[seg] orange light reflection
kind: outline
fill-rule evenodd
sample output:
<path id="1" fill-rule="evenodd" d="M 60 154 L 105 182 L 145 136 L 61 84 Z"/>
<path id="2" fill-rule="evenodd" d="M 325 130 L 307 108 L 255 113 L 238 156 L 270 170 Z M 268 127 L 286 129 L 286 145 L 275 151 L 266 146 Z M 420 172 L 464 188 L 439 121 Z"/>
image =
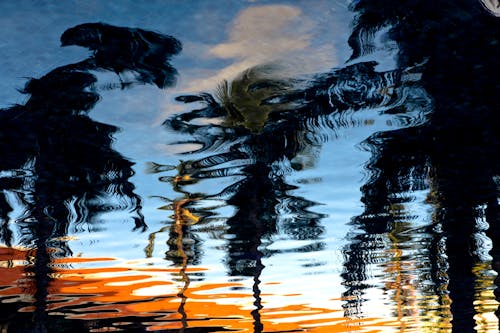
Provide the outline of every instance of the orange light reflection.
<path id="1" fill-rule="evenodd" d="M 111 258 L 78 258 L 53 259 L 52 270 L 48 291 L 48 305 L 47 310 L 49 314 L 63 315 L 68 319 L 95 320 L 110 319 L 119 322 L 135 317 L 143 318 L 142 322 L 150 331 L 202 327 L 219 327 L 240 332 L 254 332 L 255 320 L 264 326 L 264 332 L 300 332 L 323 333 L 348 332 L 387 332 L 388 327 L 394 329 L 400 325 L 398 318 L 344 318 L 339 298 L 331 300 L 332 308 L 313 307 L 309 304 L 301 304 L 297 295 L 288 296 L 267 293 L 261 294 L 263 308 L 255 315 L 254 297 L 251 289 L 238 282 L 222 283 L 190 282 L 188 289 L 183 289 L 183 282 L 179 267 L 162 268 L 146 267 L 120 267 L 119 261 Z M 0 284 L 10 287 L 0 290 L 0 298 L 15 296 L 32 300 L 34 277 L 26 277 L 25 267 L 28 263 L 24 258 L 31 252 L 23 250 L 0 248 L 0 263 L 16 260 L 25 265 L 0 265 Z M 265 301 L 277 296 L 281 299 L 287 298 L 289 304 L 273 308 Z M 201 272 L 207 269 L 187 267 L 184 272 L 188 275 Z M 34 311 L 33 306 L 22 308 L 21 311 Z M 101 262 L 104 267 L 94 267 Z M 264 285 L 271 285 L 279 282 L 271 282 Z M 84 266 L 92 262 L 92 267 Z M 239 287 L 237 291 L 230 288 Z"/>

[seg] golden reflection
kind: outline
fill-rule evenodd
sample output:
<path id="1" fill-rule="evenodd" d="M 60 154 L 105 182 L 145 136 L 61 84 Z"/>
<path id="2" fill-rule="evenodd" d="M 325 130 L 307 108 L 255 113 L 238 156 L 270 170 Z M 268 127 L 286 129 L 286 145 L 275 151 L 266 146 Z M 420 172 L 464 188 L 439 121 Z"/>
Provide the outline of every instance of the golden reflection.
<path id="1" fill-rule="evenodd" d="M 384 265 L 385 277 L 385 289 L 389 291 L 394 305 L 395 315 L 399 324 L 399 332 L 452 332 L 452 314 L 450 308 L 452 301 L 446 291 L 448 285 L 436 286 L 442 291 L 442 295 L 437 295 L 434 290 L 427 290 L 422 286 L 427 278 L 420 276 L 424 264 L 412 259 L 407 250 L 412 250 L 419 244 L 412 228 L 412 223 L 404 220 L 405 208 L 402 204 L 391 205 L 391 212 L 396 220 L 392 226 L 392 230 L 388 235 L 391 247 L 386 250 L 389 254 L 389 261 Z M 499 321 L 495 313 L 499 306 L 494 294 L 496 288 L 495 281 L 497 273 L 493 271 L 490 261 L 479 261 L 474 264 L 473 272 L 476 277 L 475 282 L 475 299 L 474 304 L 475 314 L 474 319 L 476 323 L 475 332 L 480 333 L 489 333 L 498 332 Z M 445 278 L 446 271 L 441 272 Z"/>
<path id="2" fill-rule="evenodd" d="M 180 282 L 182 285 L 176 295 L 181 300 L 176 312 L 180 315 L 180 320 L 181 326 L 179 332 L 182 333 L 188 326 L 188 314 L 186 311 L 186 304 L 188 297 L 186 294 L 191 283 L 188 272 L 189 252 L 185 247 L 185 229 L 199 222 L 203 218 L 190 210 L 189 205 L 202 198 L 200 195 L 194 195 L 182 189 L 183 185 L 196 183 L 198 180 L 192 177 L 192 173 L 196 171 L 188 160 L 188 162 L 181 161 L 178 166 L 163 166 L 163 169 L 168 170 L 176 169 L 178 173 L 176 176 L 165 178 L 172 186 L 174 191 L 181 194 L 181 197 L 173 200 L 162 198 L 171 204 L 159 208 L 173 212 L 173 222 L 168 228 L 164 227 L 149 236 L 149 243 L 145 250 L 147 257 L 152 257 L 152 253 L 156 234 L 162 232 L 169 230 L 170 234 L 170 238 L 166 244 L 173 245 L 174 249 L 168 252 L 167 257 L 174 258 L 174 262 L 179 266 L 179 271 L 173 274 Z M 153 165 L 156 172 L 163 171 L 161 165 Z"/>
<path id="3" fill-rule="evenodd" d="M 391 204 L 391 212 L 396 220 L 392 224 L 392 231 L 387 235 L 390 242 L 390 248 L 386 249 L 389 260 L 384 266 L 385 276 L 385 288 L 389 293 L 393 302 L 394 314 L 398 323 L 397 332 L 405 333 L 414 332 L 450 332 L 452 327 L 451 322 L 452 318 L 450 308 L 451 301 L 448 294 L 438 295 L 423 288 L 426 278 L 420 275 L 425 274 L 422 270 L 424 263 L 420 263 L 407 252 L 419 244 L 413 229 L 413 223 L 404 219 L 407 214 L 404 204 Z"/>
<path id="4" fill-rule="evenodd" d="M 401 222 L 393 223 L 392 231 L 388 235 L 391 242 L 391 247 L 388 251 L 390 260 L 386 265 L 385 270 L 388 274 L 385 285 L 386 290 L 392 291 L 391 298 L 394 300 L 396 317 L 399 324 L 399 332 L 405 332 L 410 331 L 418 325 L 418 315 L 417 294 L 415 282 L 416 276 L 410 273 L 416 269 L 415 261 L 407 260 L 403 257 L 403 251 L 400 247 L 401 239 L 404 239 L 404 231 L 409 227 L 407 223 Z M 399 204 L 397 208 L 393 206 L 390 210 L 394 213 L 401 214 L 403 207 Z"/>
<path id="5" fill-rule="evenodd" d="M 477 333 L 491 333 L 498 332 L 499 324 L 500 324 L 498 318 L 494 313 L 498 309 L 499 305 L 495 298 L 494 291 L 496 287 L 494 282 L 497 274 L 491 269 L 491 262 L 480 262 L 475 265 L 473 271 L 477 278 L 475 282 L 476 283 L 475 290 L 475 299 L 474 306 L 476 314 L 474 318 L 476 322 L 476 329 Z"/>
<path id="6" fill-rule="evenodd" d="M 151 258 L 153 254 L 155 240 L 158 233 L 169 231 L 175 237 L 167 242 L 174 245 L 176 249 L 172 254 L 181 259 L 183 267 L 185 260 L 187 265 L 187 256 L 183 247 L 183 227 L 187 227 L 196 224 L 201 221 L 202 217 L 195 212 L 188 206 L 204 198 L 201 194 L 192 194 L 182 188 L 184 185 L 193 184 L 199 181 L 191 175 L 197 171 L 192 165 L 190 161 L 181 161 L 177 166 L 163 165 L 150 162 L 148 168 L 148 173 L 154 173 L 172 170 L 177 170 L 177 175 L 170 177 L 162 177 L 161 180 L 169 182 L 175 192 L 181 194 L 181 197 L 173 200 L 163 197 L 158 198 L 169 203 L 157 209 L 173 212 L 172 218 L 173 222 L 170 226 L 166 226 L 161 228 L 157 231 L 150 234 L 148 238 L 148 244 L 144 250 L 147 258 Z"/>

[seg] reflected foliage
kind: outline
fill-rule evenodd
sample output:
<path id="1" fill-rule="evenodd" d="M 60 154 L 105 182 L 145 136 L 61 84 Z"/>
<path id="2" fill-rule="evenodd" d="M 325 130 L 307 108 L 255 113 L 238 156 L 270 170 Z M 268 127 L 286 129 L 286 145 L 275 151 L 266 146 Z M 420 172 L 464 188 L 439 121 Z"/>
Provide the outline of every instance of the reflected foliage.
<path id="1" fill-rule="evenodd" d="M 309 241 L 307 245 L 287 250 L 295 252 L 312 252 L 324 250 L 326 245 L 322 240 L 324 228 L 321 224 L 322 214 L 313 212 L 318 203 L 293 194 L 296 187 L 286 183 L 287 174 L 314 167 L 316 150 L 326 141 L 335 138 L 337 129 L 368 125 L 370 121 L 357 115 L 371 110 L 383 114 L 405 115 L 395 119 L 405 126 L 424 122 L 429 111 L 429 98 L 418 82 L 419 66 L 384 72 L 375 71 L 377 63 L 372 61 L 357 63 L 312 76 L 307 80 L 286 79 L 273 77 L 273 65 L 259 66 L 245 71 L 231 83 L 223 82 L 214 96 L 207 93 L 177 97 L 180 102 L 201 104 L 201 108 L 173 116 L 164 123 L 168 127 L 193 138 L 179 143 L 196 144 L 200 149 L 187 153 L 202 153 L 207 157 L 180 162 L 179 166 L 153 165 L 157 172 L 177 171 L 177 175 L 164 178 L 179 192 L 184 194 L 183 199 L 191 214 L 202 218 L 183 225 L 202 224 L 213 218 L 213 214 L 207 213 L 207 208 L 199 209 L 197 203 L 223 201 L 235 207 L 236 212 L 225 221 L 225 231 L 227 258 L 225 263 L 231 276 L 251 276 L 254 280 L 254 322 L 255 332 L 263 331 L 260 315 L 263 306 L 260 291 L 260 275 L 264 269 L 263 258 L 284 250 L 272 250 L 270 246 L 280 230 L 291 239 Z M 212 193 L 198 193 L 188 189 L 201 182 L 220 178 L 236 180 Z M 199 123 L 200 119 L 210 120 L 207 124 Z"/>
<path id="2" fill-rule="evenodd" d="M 91 70 L 111 70 L 119 74 L 127 70 L 137 73 L 136 83 L 153 83 L 160 87 L 168 86 L 173 82 L 175 71 L 167 61 L 170 56 L 180 51 L 180 43 L 171 37 L 138 29 L 121 28 L 98 23 L 81 25 L 67 30 L 61 38 L 63 45 L 78 45 L 87 47 L 95 52 L 91 57 L 81 62 L 56 68 L 42 77 L 29 80 L 22 91 L 29 96 L 24 105 L 17 105 L 0 111 L 0 240 L 8 246 L 16 244 L 11 228 L 19 228 L 20 239 L 16 243 L 32 249 L 33 265 L 28 266 L 28 274 L 33 277 L 33 292 L 35 299 L 35 317 L 29 324 L 35 326 L 28 331 L 44 332 L 49 329 L 46 325 L 47 289 L 50 282 L 52 257 L 72 255 L 66 239 L 70 225 L 77 230 L 85 227 L 90 230 L 99 230 L 103 213 L 119 210 L 129 211 L 136 230 L 145 230 L 146 226 L 141 210 L 141 198 L 134 193 L 134 185 L 128 180 L 133 174 L 132 163 L 112 149 L 113 134 L 119 129 L 115 126 L 94 121 L 86 115 L 100 99 L 96 85 L 97 79 Z M 14 209 L 23 211 L 15 223 L 10 222 Z M 124 87 L 124 81 L 119 87 Z"/>
<path id="3" fill-rule="evenodd" d="M 353 232 L 345 252 L 345 307 L 347 316 L 363 316 L 364 293 L 370 288 L 368 266 L 382 264 L 381 252 L 387 251 L 386 236 L 390 239 L 395 252 L 414 250 L 421 265 L 429 262 L 429 268 L 421 269 L 420 274 L 431 277 L 432 288 L 420 292 L 439 297 L 440 306 L 450 305 L 453 332 L 474 331 L 475 295 L 478 281 L 477 266 L 483 266 L 485 249 L 477 240 L 484 231 L 493 242 L 491 268 L 498 267 L 498 152 L 499 144 L 495 97 L 498 82 L 492 72 L 495 67 L 498 22 L 475 1 L 456 2 L 406 1 L 395 3 L 359 0 L 350 5 L 357 15 L 349 42 L 354 52 L 347 66 L 313 76 L 304 82 L 271 75 L 268 65 L 249 69 L 231 83 L 223 82 L 214 97 L 207 93 L 177 98 L 181 102 L 202 104 L 202 108 L 172 117 L 165 125 L 194 138 L 191 142 L 202 147 L 196 152 L 208 152 L 216 163 L 194 169 L 187 173 L 189 180 L 180 186 L 187 186 L 206 178 L 237 176 L 242 178 L 216 194 L 204 195 L 202 199 L 223 197 L 238 210 L 228 221 L 228 264 L 231 275 L 253 275 L 257 281 L 263 268 L 262 257 L 270 254 L 265 245 L 276 232 L 280 217 L 293 208 L 297 215 L 279 228 L 289 226 L 289 230 L 300 230 L 296 236 L 315 239 L 321 244 L 321 215 L 311 213 L 308 209 L 317 204 L 291 195 L 293 189 L 284 179 L 285 174 L 304 168 L 300 156 L 334 137 L 337 129 L 356 125 L 356 113 L 369 109 L 395 116 L 400 128 L 373 134 L 362 145 L 373 153 L 367 167 L 370 177 L 361 189 L 365 212 L 353 220 Z M 434 206 L 433 222 L 424 235 L 404 235 L 412 229 L 404 226 L 411 217 L 404 207 L 414 200 L 414 192 L 429 191 L 426 201 Z M 375 39 L 380 33 L 384 42 L 395 42 L 398 48 L 397 69 L 384 72 L 376 71 L 376 62 L 367 59 L 380 47 Z M 206 126 L 193 120 L 209 118 L 219 121 Z M 411 245 L 419 236 L 427 248 Z M 410 265 L 410 259 L 405 259 L 398 269 Z M 396 269 L 392 263 L 387 269 Z"/>
<path id="4" fill-rule="evenodd" d="M 366 266 L 375 262 L 366 258 L 378 249 L 372 247 L 380 235 L 391 231 L 398 218 L 394 210 L 395 205 L 411 201 L 412 192 L 429 187 L 428 201 L 434 205 L 433 225 L 428 231 L 432 238 L 425 240 L 431 250 L 430 271 L 435 288 L 428 294 L 448 295 L 451 299 L 451 312 L 453 332 L 475 332 L 475 285 L 478 279 L 474 268 L 484 260 L 485 248 L 475 240 L 485 231 L 481 224 L 488 223 L 486 233 L 493 243 L 489 268 L 498 269 L 498 209 L 499 141 L 498 130 L 499 120 L 495 92 L 498 88 L 498 81 L 492 71 L 497 61 L 498 20 L 484 11 L 478 1 L 459 1 L 406 1 L 391 3 L 380 1 L 356 1 L 351 5 L 357 16 L 349 42 L 353 49 L 352 59 L 370 54 L 373 50 L 375 36 L 383 27 L 388 27 L 387 38 L 394 40 L 399 47 L 398 66 L 405 67 L 417 63 L 424 63 L 421 84 L 432 98 L 433 108 L 428 121 L 423 125 L 375 134 L 365 142 L 373 154 L 368 167 L 372 172 L 372 176 L 362 189 L 366 212 L 353 221 L 362 232 L 353 237 L 353 243 L 346 251 L 348 257 L 344 277 L 348 286 L 347 295 L 357 295 L 358 300 L 347 305 L 350 313 L 359 313 L 359 295 L 367 287 L 358 281 L 366 281 Z"/>
<path id="5" fill-rule="evenodd" d="M 159 232 L 169 232 L 164 256 L 179 269 L 176 282 L 181 284 L 176 321 L 182 325 L 178 332 L 205 332 L 229 330 L 225 328 L 189 328 L 187 305 L 192 274 L 188 275 L 188 266 L 199 264 L 203 251 L 199 230 L 208 230 L 211 237 L 225 240 L 225 264 L 229 276 L 253 278 L 253 332 L 265 332 L 261 311 L 265 307 L 260 285 L 265 259 L 278 253 L 322 251 L 326 249 L 324 215 L 316 212 L 319 203 L 300 196 L 297 186 L 286 180 L 288 175 L 314 168 L 320 148 L 344 129 L 370 126 L 374 115 L 392 124 L 391 129 L 370 134 L 360 145 L 372 153 L 366 165 L 368 176 L 361 189 L 364 212 L 352 219 L 345 249 L 343 273 L 345 318 L 363 317 L 370 288 L 380 288 L 394 303 L 394 318 L 425 317 L 427 312 L 437 312 L 437 330 L 460 332 L 476 331 L 476 314 L 481 312 L 478 294 L 491 287 L 486 276 L 500 266 L 498 215 L 499 141 L 496 95 L 498 84 L 495 74 L 498 38 L 498 19 L 487 12 L 478 1 L 404 1 L 356 0 L 350 4 L 356 15 L 349 44 L 354 52 L 346 65 L 302 78 L 285 77 L 277 64 L 264 64 L 249 68 L 231 81 L 222 81 L 214 92 L 178 96 L 176 100 L 194 109 L 168 118 L 163 125 L 188 139 L 177 143 L 199 147 L 187 152 L 177 166 L 151 163 L 148 171 L 160 175 L 159 180 L 172 187 L 176 198 L 160 198 L 166 204 L 159 209 L 172 212 L 171 220 L 161 229 L 150 234 L 144 255 L 152 258 L 155 238 Z M 148 312 L 140 321 L 127 315 L 114 320 L 69 321 L 59 316 L 47 320 L 49 277 L 57 273 L 52 263 L 55 258 L 73 254 L 67 243 L 68 228 L 98 230 L 106 211 L 126 210 L 130 213 L 135 230 L 146 230 L 141 201 L 130 181 L 134 165 L 111 147 L 117 127 L 92 120 L 87 114 L 100 99 L 96 71 L 116 72 L 120 82 L 103 89 L 124 89 L 136 84 L 153 84 L 162 89 L 174 85 L 177 72 L 168 61 L 182 50 L 176 38 L 136 28 L 123 28 L 100 23 L 85 23 L 66 30 L 61 37 L 62 46 L 83 46 L 93 53 L 85 60 L 56 68 L 40 78 L 29 80 L 23 89 L 27 102 L 0 111 L 0 240 L 9 247 L 15 245 L 14 226 L 20 231 L 18 243 L 30 248 L 27 291 L 35 297 L 33 318 L 19 311 L 23 302 L 0 303 L 7 322 L 16 323 L 8 331 L 39 332 L 62 330 L 85 331 L 112 328 L 143 332 L 158 318 Z M 417 227 L 418 214 L 410 208 L 422 192 L 431 211 L 430 223 Z M 397 49 L 396 68 L 381 71 L 375 53 L 383 49 Z M 292 249 L 277 250 L 271 246 L 283 233 L 288 240 L 307 241 Z M 229 206 L 235 210 L 229 217 L 220 217 L 218 210 Z M 220 222 L 220 229 L 209 230 L 209 222 Z M 382 286 L 371 284 L 375 277 L 382 277 Z M 70 312 L 78 313 L 78 304 Z"/>
<path id="6" fill-rule="evenodd" d="M 94 69 L 104 69 L 113 71 L 118 74 L 130 71 L 134 73 L 136 81 L 147 84 L 154 84 L 163 89 L 174 84 L 177 71 L 169 62 L 172 56 L 178 54 L 182 48 L 181 43 L 173 37 L 137 28 L 128 28 L 118 27 L 102 23 L 85 23 L 66 30 L 61 37 L 61 46 L 75 45 L 87 48 L 94 53 L 91 57 L 79 63 L 70 65 L 71 68 Z M 135 82 L 121 82 L 125 86 Z"/>
<path id="7" fill-rule="evenodd" d="M 164 171 L 175 168 L 179 171 L 178 176 L 168 178 L 175 186 L 185 188 L 202 180 L 223 177 L 239 177 L 239 181 L 234 182 L 217 193 L 200 195 L 198 199 L 222 199 L 237 208 L 236 214 L 227 220 L 228 231 L 231 236 L 228 247 L 229 255 L 228 263 L 231 274 L 251 275 L 258 262 L 255 252 L 261 252 L 258 257 L 273 253 L 260 246 L 264 242 L 269 242 L 277 230 L 277 223 L 295 240 L 316 240 L 316 245 L 298 251 L 318 251 L 324 246 L 320 240 L 324 228 L 319 224 L 322 214 L 314 213 L 309 209 L 318 204 L 290 193 L 296 188 L 286 183 L 285 176 L 291 172 L 309 168 L 314 165 L 314 150 L 320 147 L 322 143 L 334 137 L 336 129 L 354 126 L 364 126 L 368 120 L 354 117 L 357 111 L 376 109 L 383 113 L 404 113 L 406 118 L 402 123 L 424 122 L 428 102 L 426 94 L 409 74 L 414 68 L 384 72 L 375 72 L 376 62 L 361 62 L 323 74 L 313 75 L 307 83 L 296 80 L 274 79 L 271 75 L 272 65 L 261 66 L 247 70 L 231 83 L 224 82 L 214 97 L 208 93 L 178 97 L 177 100 L 186 103 L 202 103 L 202 108 L 174 116 L 165 122 L 168 127 L 191 136 L 194 140 L 178 143 L 194 143 L 201 147 L 197 152 L 208 153 L 206 158 L 181 163 L 182 167 L 158 167 Z M 219 124 L 196 124 L 196 119 L 220 119 Z M 412 102 L 416 105 L 410 110 L 406 110 Z M 293 217 L 284 218 L 285 214 Z"/>

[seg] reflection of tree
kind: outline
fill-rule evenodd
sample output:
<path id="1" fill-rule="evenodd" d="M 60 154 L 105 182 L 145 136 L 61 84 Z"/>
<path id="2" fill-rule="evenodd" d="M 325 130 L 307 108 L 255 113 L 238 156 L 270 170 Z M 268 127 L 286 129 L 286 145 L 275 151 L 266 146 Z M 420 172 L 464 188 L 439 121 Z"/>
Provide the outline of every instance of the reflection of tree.
<path id="1" fill-rule="evenodd" d="M 324 229 L 320 224 L 322 215 L 308 210 L 318 204 L 290 193 L 296 188 L 286 183 L 285 174 L 314 166 L 315 151 L 327 137 L 336 135 L 323 132 L 351 126 L 364 126 L 370 123 L 349 118 L 359 109 L 377 109 L 381 112 L 391 111 L 395 113 L 406 111 L 400 102 L 404 99 L 417 100 L 418 106 L 408 112 L 407 124 L 412 122 L 411 116 L 425 113 L 418 100 L 425 97 L 407 71 L 375 72 L 375 62 L 355 64 L 313 77 L 309 83 L 272 78 L 272 66 L 263 66 L 250 69 L 230 83 L 225 82 L 220 86 L 215 98 L 208 94 L 192 96 L 179 96 L 178 100 L 186 103 L 201 102 L 204 108 L 177 115 L 167 120 L 166 124 L 175 130 L 192 136 L 193 140 L 187 142 L 201 145 L 199 152 L 204 152 L 208 155 L 202 159 L 183 162 L 177 167 L 155 165 L 158 171 L 178 170 L 178 175 L 169 178 L 177 192 L 182 187 L 183 200 L 190 198 L 191 214 L 199 216 L 195 203 L 205 200 L 223 200 L 236 208 L 235 214 L 226 220 L 227 250 L 226 264 L 231 276 L 251 276 L 254 280 L 253 288 L 255 303 L 254 320 L 255 332 L 261 332 L 263 328 L 259 318 L 262 305 L 259 286 L 261 274 L 264 268 L 263 259 L 275 253 L 267 248 L 278 229 L 285 231 L 292 239 L 313 241 L 308 245 L 293 250 L 305 252 L 319 250 L 325 247 L 321 239 Z M 189 193 L 189 187 L 204 181 L 221 178 L 236 178 L 229 186 L 218 189 L 215 193 Z M 200 118 L 219 119 L 219 123 L 212 121 L 207 125 L 194 122 Z"/>
<path id="2" fill-rule="evenodd" d="M 47 298 L 51 272 L 51 261 L 53 257 L 70 255 L 71 251 L 66 242 L 70 224 L 76 226 L 86 223 L 91 226 L 99 224 L 99 214 L 112 210 L 126 210 L 134 215 L 135 228 L 144 230 L 146 226 L 141 211 L 141 198 L 134 193 L 134 187 L 128 180 L 133 174 L 132 163 L 111 148 L 113 134 L 118 130 L 114 126 L 93 121 L 86 115 L 100 98 L 94 88 L 96 77 L 88 71 L 98 69 L 112 69 L 118 74 L 126 70 L 138 73 L 135 83 L 154 83 L 162 88 L 172 82 L 175 71 L 166 60 L 180 50 L 180 43 L 173 38 L 137 29 L 120 28 L 102 24 L 86 24 L 69 29 L 62 36 L 63 45 L 84 45 L 95 52 L 91 57 L 81 62 L 56 68 L 41 78 L 28 81 L 23 91 L 30 96 L 25 105 L 18 105 L 1 111 L 0 150 L 0 207 L 0 240 L 10 247 L 14 241 L 9 225 L 12 198 L 18 201 L 25 211 L 21 220 L 17 221 L 21 235 L 20 244 L 32 248 L 34 262 L 28 273 L 33 279 L 35 302 L 34 323 L 36 332 L 45 332 Z"/>
<path id="3" fill-rule="evenodd" d="M 136 75 L 135 82 L 122 82 L 122 87 L 135 83 L 154 84 L 160 88 L 171 86 L 175 81 L 176 69 L 168 62 L 172 56 L 180 52 L 181 48 L 181 43 L 173 37 L 137 28 L 128 28 L 118 27 L 102 23 L 85 23 L 66 30 L 61 37 L 61 46 L 76 45 L 85 47 L 93 51 L 93 55 L 81 62 L 68 66 L 73 69 L 80 68 L 84 70 L 95 69 L 104 69 L 114 71 L 119 77 L 121 73 L 131 72 Z"/>
<path id="4" fill-rule="evenodd" d="M 309 147 L 321 142 L 324 129 L 334 130 L 347 125 L 351 111 L 373 108 L 381 113 L 401 115 L 401 129 L 374 134 L 363 143 L 374 153 L 367 166 L 371 176 L 362 189 L 365 212 L 352 220 L 359 232 L 352 233 L 351 243 L 345 250 L 346 315 L 362 315 L 363 294 L 369 287 L 367 265 L 380 263 L 382 253 L 399 253 L 398 242 L 412 244 L 412 237 L 394 243 L 396 249 L 388 250 L 386 240 L 401 222 L 395 207 L 409 203 L 415 191 L 431 189 L 428 200 L 434 206 L 433 225 L 425 229 L 427 249 L 421 248 L 418 261 L 430 264 L 430 268 L 421 268 L 419 273 L 430 276 L 433 286 L 418 291 L 428 295 L 437 295 L 440 308 L 450 307 L 454 331 L 472 331 L 474 307 L 477 255 L 481 246 L 470 241 L 478 234 L 478 221 L 482 216 L 490 226 L 487 233 L 493 242 L 493 268 L 498 259 L 499 232 L 495 226 L 498 218 L 496 178 L 498 174 L 498 117 L 494 114 L 496 82 L 491 73 L 495 63 L 496 22 L 483 11 L 479 4 L 466 1 L 436 3 L 425 0 L 412 2 L 355 1 L 351 7 L 358 13 L 350 40 L 353 50 L 352 63 L 373 52 L 376 32 L 389 26 L 386 38 L 396 41 L 399 47 L 398 70 L 383 73 L 375 71 L 375 62 L 359 62 L 315 77 L 300 88 L 293 87 L 296 82 L 256 75 L 257 68 L 248 70 L 235 82 L 221 84 L 216 99 L 208 94 L 179 97 L 180 101 L 205 103 L 203 108 L 175 116 L 166 123 L 179 132 L 192 135 L 203 151 L 215 152 L 210 156 L 225 156 L 218 165 L 193 172 L 189 176 L 200 179 L 241 174 L 243 178 L 222 190 L 227 202 L 235 206 L 237 211 L 227 222 L 229 235 L 227 265 L 233 275 L 251 275 L 258 281 L 262 268 L 262 257 L 270 254 L 263 245 L 276 231 L 280 213 L 278 203 L 285 201 L 303 220 L 293 230 L 305 230 L 313 224 L 312 239 L 320 238 L 319 217 L 306 210 L 315 203 L 292 196 L 283 176 L 294 167 L 300 168 L 297 157 Z M 191 122 L 199 118 L 219 118 L 219 124 L 202 125 Z M 242 159 L 239 154 L 247 154 L 237 166 L 227 166 L 228 162 Z M 405 267 L 393 261 L 390 265 L 396 270 Z M 402 280 L 396 288 L 404 288 L 409 284 Z M 344 115 L 337 117 L 342 121 L 332 121 L 332 115 Z M 310 137 L 319 137 L 316 143 Z"/>
<path id="5" fill-rule="evenodd" d="M 424 62 L 421 84 L 433 100 L 433 108 L 429 122 L 421 126 L 376 134 L 366 141 L 373 153 L 369 166 L 373 176 L 362 189 L 366 212 L 354 220 L 362 233 L 354 236 L 353 243 L 346 251 L 348 255 L 345 278 L 347 283 L 357 283 L 348 289 L 347 295 L 362 292 L 366 287 L 359 281 L 365 281 L 364 271 L 367 265 L 376 262 L 365 259 L 373 250 L 374 240 L 392 230 L 391 204 L 411 201 L 403 194 L 430 186 L 428 201 L 434 205 L 434 225 L 427 231 L 434 237 L 430 244 L 431 274 L 435 288 L 433 292 L 439 295 L 450 294 L 453 332 L 474 332 L 475 275 L 473 270 L 480 260 L 477 255 L 483 245 L 472 242 L 480 228 L 478 221 L 484 219 L 489 226 L 486 233 L 493 243 L 491 267 L 495 268 L 499 259 L 498 202 L 498 183 L 494 183 L 499 171 L 498 150 L 499 146 L 497 106 L 495 94 L 499 83 L 492 71 L 496 66 L 498 21 L 483 10 L 477 1 L 422 1 L 411 2 L 357 1 L 352 6 L 358 14 L 350 40 L 353 51 L 353 59 L 371 53 L 376 32 L 382 27 L 390 26 L 388 37 L 396 41 L 399 48 L 398 60 L 401 67 Z"/>

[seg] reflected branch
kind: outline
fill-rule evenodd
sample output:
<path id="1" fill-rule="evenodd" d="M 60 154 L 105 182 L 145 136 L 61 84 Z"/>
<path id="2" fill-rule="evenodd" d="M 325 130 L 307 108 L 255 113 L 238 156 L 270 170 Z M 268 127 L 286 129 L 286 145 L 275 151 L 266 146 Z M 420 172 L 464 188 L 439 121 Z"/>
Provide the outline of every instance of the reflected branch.
<path id="1" fill-rule="evenodd" d="M 99 223 L 100 215 L 112 210 L 124 210 L 133 214 L 134 229 L 143 231 L 147 228 L 142 211 L 142 202 L 129 180 L 134 173 L 131 162 L 112 149 L 113 135 L 119 128 L 94 121 L 86 115 L 100 99 L 97 87 L 97 77 L 89 71 L 96 70 L 113 70 L 118 76 L 127 70 L 136 74 L 135 83 L 154 84 L 161 88 L 173 85 L 176 71 L 168 62 L 171 56 L 180 52 L 181 45 L 175 38 L 139 29 L 122 28 L 100 23 L 80 25 L 67 30 L 61 37 L 62 45 L 78 45 L 88 47 L 94 54 L 86 60 L 56 68 L 40 78 L 29 79 L 21 93 L 29 95 L 27 103 L 0 110 L 0 239 L 8 246 L 14 245 L 13 233 L 9 227 L 10 213 L 14 210 L 6 196 L 14 197 L 23 210 L 23 216 L 10 225 L 20 227 L 20 238 L 17 243 L 32 249 L 33 263 L 26 268 L 32 286 L 26 290 L 34 295 L 34 319 L 26 325 L 32 325 L 35 332 L 47 332 L 51 325 L 47 315 L 49 304 L 48 298 L 52 275 L 53 258 L 73 255 L 67 240 L 70 225 L 85 223 L 91 226 Z"/>
<path id="2" fill-rule="evenodd" d="M 495 32 L 498 22 L 481 8 L 480 2 L 465 1 L 445 2 L 422 1 L 390 3 L 360 0 L 352 3 L 351 7 L 357 14 L 349 43 L 353 49 L 352 62 L 361 57 L 365 58 L 374 52 L 375 38 L 383 29 L 388 29 L 385 37 L 396 42 L 399 49 L 397 66 L 406 67 L 416 63 L 422 63 L 421 85 L 432 101 L 432 108 L 427 122 L 418 126 L 372 135 L 365 143 L 372 153 L 368 168 L 372 176 L 362 188 L 365 213 L 354 219 L 356 227 L 366 236 L 356 235 L 353 239 L 354 243 L 348 247 L 349 258 L 347 263 L 361 264 L 357 275 L 346 276 L 346 282 L 366 278 L 362 273 L 367 263 L 360 260 L 374 250 L 369 247 L 374 239 L 391 232 L 391 204 L 411 202 L 411 198 L 405 195 L 419 189 L 428 190 L 427 202 L 433 206 L 433 224 L 429 229 L 430 258 L 433 293 L 442 298 L 448 293 L 451 301 L 442 299 L 442 305 L 448 304 L 451 310 L 453 332 L 474 331 L 477 324 L 474 318 L 474 303 L 478 301 L 474 285 L 478 283 L 475 267 L 485 264 L 485 259 L 477 256 L 483 249 L 473 242 L 480 232 L 478 221 L 484 218 L 489 227 L 486 232 L 494 245 L 490 253 L 493 257 L 492 268 L 498 271 L 498 226 L 498 189 L 499 160 L 497 155 L 500 142 L 496 128 L 499 124 L 494 90 L 498 85 L 490 72 L 496 65 L 494 45 L 498 37 Z M 359 243 L 360 238 L 366 238 L 365 244 Z"/>

